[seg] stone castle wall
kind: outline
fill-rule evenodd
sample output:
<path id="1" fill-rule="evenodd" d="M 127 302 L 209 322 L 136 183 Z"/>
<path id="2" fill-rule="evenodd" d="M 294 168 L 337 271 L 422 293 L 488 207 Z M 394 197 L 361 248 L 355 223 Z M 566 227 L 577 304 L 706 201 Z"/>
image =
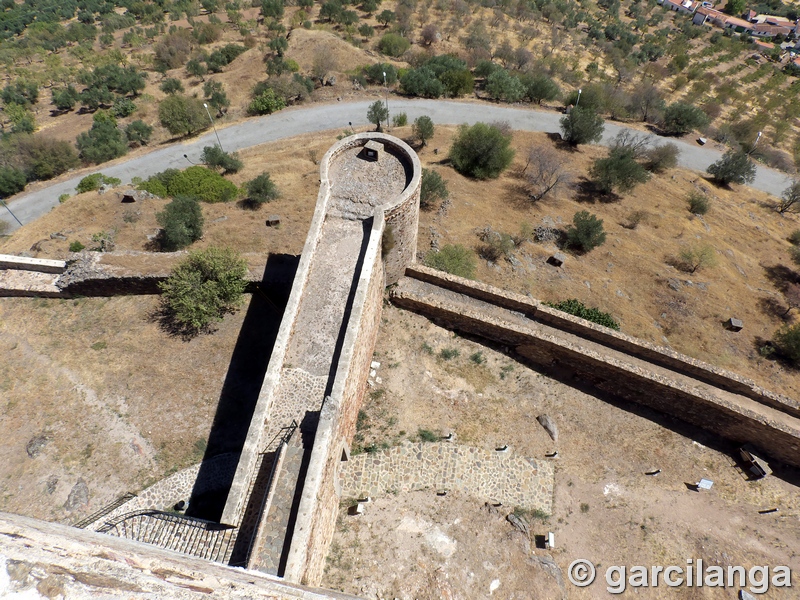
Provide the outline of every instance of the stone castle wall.
<path id="1" fill-rule="evenodd" d="M 710 384 L 728 391 L 746 396 L 758 402 L 800 418 L 800 402 L 793 399 L 762 388 L 749 378 L 685 355 L 670 349 L 584 320 L 547 306 L 535 299 L 504 290 L 479 282 L 468 280 L 417 264 L 409 266 L 407 272 L 408 276 L 512 310 L 518 311 L 537 321 L 599 343 L 603 345 Z"/>
<path id="2" fill-rule="evenodd" d="M 710 431 L 737 444 L 752 443 L 769 456 L 791 465 L 800 466 L 800 425 L 793 400 L 770 394 L 761 403 L 747 395 L 735 393 L 745 380 L 737 376 L 731 377 L 728 389 L 692 377 L 688 374 L 704 367 L 719 381 L 724 381 L 725 371 L 689 358 L 681 362 L 681 355 L 664 350 L 670 364 L 686 365 L 685 371 L 671 370 L 640 358 L 627 349 L 641 347 L 649 352 L 653 350 L 645 342 L 614 332 L 607 333 L 608 344 L 602 345 L 593 340 L 599 338 L 598 325 L 542 306 L 535 300 L 414 265 L 393 293 L 393 299 L 399 306 L 416 311 L 448 327 L 507 345 L 523 358 L 546 368 L 558 367 L 610 394 L 650 407 Z"/>
<path id="3" fill-rule="evenodd" d="M 320 163 L 320 188 L 315 212 L 295 277 L 291 293 L 279 331 L 233 484 L 223 513 L 222 522 L 235 525 L 240 521 L 254 474 L 257 456 L 263 444 L 263 424 L 270 418 L 290 339 L 296 328 L 301 299 L 306 287 L 326 217 L 330 217 L 332 182 L 331 167 L 339 156 L 370 141 L 378 141 L 400 157 L 408 169 L 406 185 L 398 199 L 376 208 L 366 254 L 359 278 L 356 302 L 364 302 L 373 288 L 379 290 L 397 279 L 415 258 L 421 173 L 419 159 L 410 147 L 397 138 L 379 133 L 362 133 L 342 139 L 328 151 Z M 354 304 L 347 327 L 344 349 L 335 376 L 351 371 L 352 352 L 348 354 L 348 343 L 353 343 L 362 326 L 362 320 L 379 323 L 381 301 L 372 301 L 369 317 L 356 316 L 358 304 Z M 354 391 L 336 400 L 342 414 L 335 417 L 345 423 L 355 421 L 362 395 Z M 366 385 L 368 370 L 375 339 L 366 344 L 366 349 L 355 360 L 365 363 L 358 368 L 363 369 L 362 385 Z M 391 225 L 394 245 L 383 258 L 381 250 L 381 239 L 387 225 Z M 304 518 L 299 518 L 293 540 L 309 536 L 309 532 L 302 532 Z M 335 435 L 339 441 L 345 437 L 352 440 L 352 434 L 340 433 L 338 425 L 331 424 L 330 435 Z M 319 468 L 327 464 L 328 451 L 319 449 Z M 331 536 L 321 533 L 315 537 L 314 547 L 319 549 L 326 545 L 319 541 Z M 324 428 L 320 422 L 316 438 Z M 297 559 L 294 564 L 305 564 L 304 560 Z M 316 505 L 307 510 L 317 513 Z M 360 286 L 372 284 L 371 290 Z M 311 478 L 307 475 L 306 488 Z"/>
<path id="4" fill-rule="evenodd" d="M 285 575 L 287 579 L 310 585 L 318 585 L 323 575 L 328 548 L 333 537 L 341 493 L 336 484 L 343 452 L 348 452 L 355 432 L 357 416 L 363 402 L 371 362 L 380 324 L 385 276 L 381 250 L 381 241 L 385 227 L 382 211 L 376 211 L 362 270 L 332 391 L 321 413 L 300 506 Z"/>

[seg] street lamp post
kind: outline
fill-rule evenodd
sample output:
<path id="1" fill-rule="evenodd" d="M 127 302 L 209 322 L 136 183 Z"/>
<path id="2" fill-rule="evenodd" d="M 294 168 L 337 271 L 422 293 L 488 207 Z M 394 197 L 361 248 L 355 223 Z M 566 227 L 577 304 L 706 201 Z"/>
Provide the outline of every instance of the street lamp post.
<path id="1" fill-rule="evenodd" d="M 0 203 L 2 203 L 2 204 L 11 215 L 19 224 L 20 226 L 24 225 L 22 223 L 11 210 L 5 202 L 5 201 L 0 199 Z"/>
<path id="2" fill-rule="evenodd" d="M 762 135 L 762 131 L 758 131 L 757 137 L 751 149 L 748 153 L 748 155 L 752 154 L 755 150 L 758 143 Z"/>
<path id="3" fill-rule="evenodd" d="M 208 115 L 216 136 L 218 144 L 221 150 L 224 152 L 218 133 L 216 129 L 214 121 L 209 110 L 208 105 L 207 103 L 203 103 L 204 108 L 205 108 Z"/>
<path id="4" fill-rule="evenodd" d="M 578 95 L 576 101 L 575 107 L 573 108 L 577 108 L 579 103 L 580 97 L 582 92 L 582 88 L 578 90 Z"/>

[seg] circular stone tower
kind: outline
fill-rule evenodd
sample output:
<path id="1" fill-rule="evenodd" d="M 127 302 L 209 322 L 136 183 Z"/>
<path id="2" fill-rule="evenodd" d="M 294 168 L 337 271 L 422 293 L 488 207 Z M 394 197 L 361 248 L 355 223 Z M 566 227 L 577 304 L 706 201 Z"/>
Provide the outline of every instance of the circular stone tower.
<path id="1" fill-rule="evenodd" d="M 382 213 L 385 224 L 384 237 L 382 246 L 387 285 L 394 283 L 402 276 L 407 266 L 415 261 L 419 214 L 419 202 L 422 170 L 418 156 L 410 146 L 398 138 L 390 135 L 376 132 L 369 132 L 350 136 L 339 141 L 327 152 L 320 165 L 320 182 L 327 182 L 330 187 L 330 199 L 327 214 L 353 220 L 365 220 Z"/>

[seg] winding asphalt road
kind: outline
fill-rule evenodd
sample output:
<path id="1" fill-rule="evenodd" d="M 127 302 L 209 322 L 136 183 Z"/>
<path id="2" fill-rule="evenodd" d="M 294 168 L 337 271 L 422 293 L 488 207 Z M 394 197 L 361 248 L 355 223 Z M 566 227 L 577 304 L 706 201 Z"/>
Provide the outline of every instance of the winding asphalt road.
<path id="1" fill-rule="evenodd" d="M 348 127 L 350 121 L 354 127 L 368 126 L 366 115 L 368 107 L 374 100 L 294 107 L 266 116 L 251 119 L 218 130 L 223 148 L 229 152 L 307 133 Z M 435 100 L 391 98 L 389 104 L 391 114 L 406 112 L 410 121 L 421 115 L 429 115 L 436 124 L 454 124 L 499 121 L 508 121 L 513 129 L 554 133 L 560 132 L 558 113 L 488 104 Z M 146 178 L 168 168 L 184 168 L 189 165 L 183 155 L 187 154 L 191 162 L 198 163 L 203 147 L 216 143 L 213 130 L 198 138 L 182 143 L 176 143 L 116 164 L 99 166 L 97 170 L 128 183 L 134 177 Z M 59 194 L 73 193 L 81 175 L 14 198 L 8 203 L 15 215 L 24 223 L 29 223 L 58 205 Z M 721 151 L 675 140 L 670 140 L 681 148 L 679 164 L 684 167 L 704 172 L 707 167 L 721 157 Z M 789 185 L 790 179 L 786 174 L 759 165 L 753 187 L 778 196 Z M 607 145 L 625 127 L 607 122 L 602 143 Z M 0 208 L 0 219 L 9 222 L 12 230 L 19 226 L 8 213 Z"/>

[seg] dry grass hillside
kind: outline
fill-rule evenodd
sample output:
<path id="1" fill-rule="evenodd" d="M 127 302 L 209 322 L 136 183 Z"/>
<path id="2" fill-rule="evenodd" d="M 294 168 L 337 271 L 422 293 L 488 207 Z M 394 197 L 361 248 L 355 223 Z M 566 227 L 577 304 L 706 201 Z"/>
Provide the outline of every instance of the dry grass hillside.
<path id="1" fill-rule="evenodd" d="M 583 147 L 577 152 L 558 149 L 568 160 L 574 183 L 540 202 L 531 204 L 523 191 L 520 170 L 530 145 L 554 145 L 545 134 L 517 132 L 513 140 L 518 155 L 512 167 L 497 180 L 477 181 L 456 174 L 444 157 L 456 128 L 438 127 L 435 138 L 419 152 L 423 164 L 439 172 L 449 184 L 450 202 L 442 209 L 422 212 L 419 245 L 420 257 L 429 250 L 432 239 L 439 245 L 460 244 L 478 250 L 483 243 L 477 235 L 484 227 L 518 237 L 523 227 L 549 224 L 565 230 L 576 211 L 587 210 L 603 219 L 607 242 L 584 256 L 570 256 L 562 269 L 553 268 L 544 261 L 557 247 L 525 240 L 499 261 L 478 260 L 478 279 L 552 302 L 573 297 L 612 314 L 621 324 L 622 330 L 754 378 L 765 387 L 793 396 L 800 391 L 797 373 L 782 363 L 761 357 L 759 349 L 779 327 L 795 319 L 782 294 L 787 283 L 797 277 L 791 267 L 788 236 L 800 226 L 795 216 L 775 213 L 770 196 L 746 187 L 719 188 L 694 171 L 675 169 L 657 176 L 616 201 L 605 202 L 580 191 L 592 160 L 606 154 L 600 147 Z M 318 178 L 317 160 L 335 140 L 337 131 L 253 148 L 242 154 L 247 167 L 232 178 L 238 185 L 258 174 L 266 163 L 281 192 L 281 198 L 259 211 L 246 210 L 236 204 L 202 205 L 206 223 L 204 237 L 194 246 L 227 245 L 246 253 L 299 253 L 316 197 Z M 167 201 L 150 199 L 135 205 L 120 204 L 114 193 L 75 196 L 41 219 L 0 242 L 0 252 L 32 252 L 36 256 L 67 257 L 69 243 L 75 239 L 90 247 L 92 233 L 114 231 L 118 250 L 147 250 L 158 228 L 154 217 Z M 687 274 L 674 266 L 682 249 L 712 246 L 715 264 Z M 686 199 L 691 191 L 706 195 L 712 207 L 704 217 L 691 214 Z M 746 328 L 737 334 L 726 330 L 722 323 L 732 316 L 743 320 Z M 266 228 L 263 221 L 268 214 L 279 214 L 283 220 L 280 228 Z M 392 133 L 409 138 L 410 128 L 398 128 Z M 67 240 L 50 239 L 53 232 L 63 232 Z"/>

